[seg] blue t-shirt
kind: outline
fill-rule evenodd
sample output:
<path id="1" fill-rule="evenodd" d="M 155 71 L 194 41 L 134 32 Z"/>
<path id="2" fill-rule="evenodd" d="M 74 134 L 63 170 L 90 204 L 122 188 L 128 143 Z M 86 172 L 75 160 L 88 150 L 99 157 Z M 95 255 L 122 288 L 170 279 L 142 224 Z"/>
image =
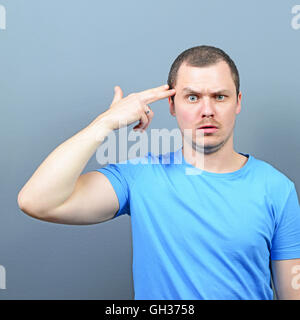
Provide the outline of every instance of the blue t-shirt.
<path id="1" fill-rule="evenodd" d="M 249 158 L 244 166 L 236 171 L 228 173 L 216 173 L 200 170 L 186 162 L 181 148 L 174 152 L 156 156 L 149 152 L 146 156 L 108 165 L 95 171 L 101 171 L 110 181 L 117 195 L 120 207 L 114 218 L 123 214 L 130 215 L 132 228 L 134 300 L 155 300 L 196 300 L 205 299 L 216 300 L 247 299 L 272 300 L 270 260 L 276 260 L 300 258 L 300 207 L 294 183 L 282 173 L 271 165 L 248 154 L 239 153 Z M 187 170 L 198 170 L 195 175 Z"/>

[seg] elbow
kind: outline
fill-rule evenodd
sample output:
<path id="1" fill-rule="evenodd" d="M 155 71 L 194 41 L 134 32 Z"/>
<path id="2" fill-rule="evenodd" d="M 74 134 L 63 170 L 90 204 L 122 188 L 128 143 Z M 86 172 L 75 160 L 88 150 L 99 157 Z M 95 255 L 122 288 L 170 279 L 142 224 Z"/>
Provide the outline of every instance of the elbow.
<path id="1" fill-rule="evenodd" d="M 47 212 L 37 208 L 36 201 L 34 203 L 31 197 L 25 196 L 20 192 L 18 195 L 17 200 L 18 205 L 19 209 L 27 215 L 33 218 L 44 221 L 53 222 L 54 222 L 52 217 Z"/>
<path id="2" fill-rule="evenodd" d="M 25 211 L 26 209 L 25 210 L 26 205 L 25 204 L 25 200 L 23 196 L 22 195 L 21 190 L 18 194 L 17 201 L 18 206 L 20 210 Z"/>
<path id="3" fill-rule="evenodd" d="M 22 192 L 20 191 L 17 198 L 17 203 L 20 210 L 26 214 L 32 217 L 37 218 L 38 218 L 38 215 L 33 208 L 31 202 L 27 196 L 26 198 L 23 194 L 22 196 Z"/>

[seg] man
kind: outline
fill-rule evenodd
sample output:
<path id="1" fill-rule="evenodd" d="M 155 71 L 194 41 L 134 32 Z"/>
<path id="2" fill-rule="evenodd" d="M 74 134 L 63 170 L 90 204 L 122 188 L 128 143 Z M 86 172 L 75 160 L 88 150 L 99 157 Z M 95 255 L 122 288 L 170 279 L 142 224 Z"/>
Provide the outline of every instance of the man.
<path id="1" fill-rule="evenodd" d="M 229 56 L 222 50 L 211 46 L 199 46 L 187 50 L 180 54 L 171 66 L 167 85 L 133 94 L 123 98 L 121 87 L 115 87 L 115 96 L 109 109 L 99 116 L 88 126 L 56 148 L 44 161 L 19 193 L 18 204 L 24 212 L 36 218 L 51 222 L 71 224 L 90 224 L 102 222 L 124 214 L 131 215 L 133 248 L 133 274 L 135 299 L 272 299 L 271 273 L 273 277 L 277 299 L 300 299 L 300 292 L 298 280 L 300 264 L 300 208 L 294 183 L 271 165 L 248 154 L 235 152 L 233 146 L 233 133 L 236 115 L 241 111 L 241 93 L 239 89 L 239 76 L 236 66 Z M 145 157 L 147 163 L 134 164 L 128 161 L 116 164 L 109 164 L 103 168 L 80 175 L 86 164 L 109 132 L 140 120 L 134 129 L 146 130 L 154 114 L 147 104 L 169 97 L 170 113 L 175 116 L 182 134 L 183 147 L 165 155 L 154 156 L 151 152 Z M 186 168 L 195 169 L 199 174 L 186 175 Z M 215 128 L 201 129 L 202 125 Z M 193 134 L 185 135 L 186 129 Z M 203 139 L 198 139 L 201 132 Z"/>

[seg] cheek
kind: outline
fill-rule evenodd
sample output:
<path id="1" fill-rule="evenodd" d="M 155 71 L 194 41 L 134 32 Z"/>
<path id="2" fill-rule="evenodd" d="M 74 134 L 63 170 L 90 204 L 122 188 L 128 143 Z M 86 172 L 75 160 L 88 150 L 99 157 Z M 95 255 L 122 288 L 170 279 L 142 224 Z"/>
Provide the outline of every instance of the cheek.
<path id="1" fill-rule="evenodd" d="M 233 125 L 235 123 L 236 117 L 234 113 L 231 113 L 225 117 L 226 121 L 228 126 Z"/>
<path id="2" fill-rule="evenodd" d="M 194 122 L 196 118 L 195 119 L 195 114 L 189 110 L 188 112 L 187 110 L 180 108 L 179 107 L 176 111 L 176 116 L 178 123 L 185 127 L 192 127 Z"/>

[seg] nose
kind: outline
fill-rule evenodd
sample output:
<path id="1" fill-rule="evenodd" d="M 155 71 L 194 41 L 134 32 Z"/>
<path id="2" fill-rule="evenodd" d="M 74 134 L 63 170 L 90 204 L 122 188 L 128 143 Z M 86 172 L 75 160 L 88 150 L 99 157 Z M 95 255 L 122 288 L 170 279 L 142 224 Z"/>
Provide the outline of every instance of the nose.
<path id="1" fill-rule="evenodd" d="M 214 116 L 215 112 L 214 104 L 212 98 L 210 97 L 204 96 L 200 99 L 202 100 L 200 104 L 200 108 L 201 116 L 204 117 L 209 117 Z"/>

